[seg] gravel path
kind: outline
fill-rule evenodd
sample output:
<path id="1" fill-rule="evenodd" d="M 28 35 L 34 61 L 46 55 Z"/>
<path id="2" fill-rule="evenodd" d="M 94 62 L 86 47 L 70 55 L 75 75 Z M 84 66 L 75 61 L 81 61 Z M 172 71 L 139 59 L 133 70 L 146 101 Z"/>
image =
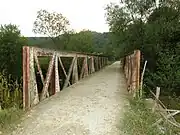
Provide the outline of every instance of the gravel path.
<path id="1" fill-rule="evenodd" d="M 115 62 L 115 63 L 105 68 L 99 72 L 95 73 L 79 82 L 71 86 L 57 94 L 42 102 L 31 110 L 24 119 L 17 130 L 12 133 L 12 135 L 123 135 L 120 131 L 120 119 L 123 115 L 123 111 L 124 105 L 129 104 L 126 97 L 127 93 L 125 87 L 125 81 L 123 75 L 120 71 L 120 62 Z"/>

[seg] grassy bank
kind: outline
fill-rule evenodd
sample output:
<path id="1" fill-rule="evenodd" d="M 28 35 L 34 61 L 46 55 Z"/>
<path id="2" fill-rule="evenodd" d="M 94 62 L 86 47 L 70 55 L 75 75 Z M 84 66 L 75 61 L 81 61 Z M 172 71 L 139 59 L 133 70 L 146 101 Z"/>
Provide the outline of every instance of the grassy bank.
<path id="1" fill-rule="evenodd" d="M 145 101 L 141 99 L 132 99 L 134 100 L 130 100 L 130 104 L 124 115 L 123 124 L 123 131 L 124 131 L 126 135 L 178 135 L 179 132 L 180 134 L 180 130 L 172 126 L 168 123 L 164 122 L 164 123 L 160 125 L 160 127 L 156 126 L 153 127 L 152 125 L 161 117 L 158 113 L 152 113 L 151 109 L 147 108 L 146 104 L 145 106 Z M 159 128 L 161 127 L 161 129 Z"/>
<path id="2" fill-rule="evenodd" d="M 0 134 L 8 134 L 11 130 L 12 132 L 13 128 L 17 126 L 17 125 L 20 121 L 20 119 L 24 112 L 22 111 L 24 110 L 18 109 L 14 107 L 15 108 L 3 109 L 5 110 L 0 110 Z"/>

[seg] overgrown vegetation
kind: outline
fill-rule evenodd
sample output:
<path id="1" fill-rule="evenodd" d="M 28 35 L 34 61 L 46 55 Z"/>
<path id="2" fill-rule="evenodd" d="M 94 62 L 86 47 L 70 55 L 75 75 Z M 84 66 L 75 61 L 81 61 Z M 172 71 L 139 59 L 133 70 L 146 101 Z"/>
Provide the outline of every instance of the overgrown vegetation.
<path id="1" fill-rule="evenodd" d="M 125 113 L 123 118 L 122 123 L 123 129 L 122 127 L 123 132 L 127 135 L 178 135 L 178 134 L 180 131 L 180 130 L 174 127 L 166 121 L 164 121 L 164 123 L 158 126 L 152 126 L 155 122 L 161 118 L 161 116 L 157 113 L 153 113 L 151 109 L 147 107 L 146 102 L 145 100 L 139 99 L 131 99 L 130 102 L 130 104 L 127 109 Z"/>
<path id="2" fill-rule="evenodd" d="M 6 76 L 0 73 L 0 107 L 0 132 L 2 132 L 4 133 L 12 129 L 14 124 L 18 121 L 19 121 L 22 114 L 23 114 L 22 105 L 22 88 L 21 83 L 19 83 L 16 81 L 11 80 L 12 78 L 7 79 Z"/>
<path id="3" fill-rule="evenodd" d="M 0 60 L 1 65 L 0 68 L 0 104 L 2 109 L 18 106 L 16 107 L 21 108 L 22 104 L 22 85 L 21 81 L 22 71 L 22 58 L 21 54 L 22 50 L 22 46 L 27 43 L 26 40 L 26 38 L 22 37 L 19 29 L 15 25 L 9 24 L 10 25 L 5 25 L 0 27 L 0 57 L 1 55 Z"/>
<path id="4" fill-rule="evenodd" d="M 116 4 L 110 3 L 106 8 L 106 19 L 111 31 L 112 35 L 113 47 L 117 49 L 116 53 L 121 57 L 125 57 L 124 56 L 133 52 L 134 50 L 139 49 L 142 54 L 142 61 L 141 65 L 143 66 L 145 60 L 149 61 L 148 62 L 146 70 L 144 77 L 144 91 L 148 94 L 149 90 L 155 90 L 157 86 L 161 87 L 161 96 L 176 98 L 180 96 L 180 40 L 180 0 L 161 0 L 157 4 L 155 0 L 121 0 L 120 4 Z M 178 107 L 173 109 L 180 109 L 180 105 Z"/>

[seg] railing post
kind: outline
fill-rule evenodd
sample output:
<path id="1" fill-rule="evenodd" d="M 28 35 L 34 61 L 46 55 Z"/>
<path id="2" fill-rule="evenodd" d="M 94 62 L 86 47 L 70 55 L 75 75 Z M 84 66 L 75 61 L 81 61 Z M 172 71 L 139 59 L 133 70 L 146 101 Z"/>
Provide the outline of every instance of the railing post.
<path id="1" fill-rule="evenodd" d="M 73 67 L 73 71 L 72 78 L 72 83 L 77 83 L 78 81 L 78 72 L 77 61 L 78 57 L 76 56 Z"/>
<path id="2" fill-rule="evenodd" d="M 137 81 L 136 85 L 136 89 L 139 90 L 140 86 L 140 62 L 141 54 L 140 50 L 137 50 L 136 53 L 136 59 L 137 65 L 136 64 L 137 68 L 136 83 Z"/>
<path id="3" fill-rule="evenodd" d="M 60 90 L 59 77 L 59 72 L 58 67 L 59 69 L 58 62 L 58 57 L 56 53 L 55 60 L 55 86 L 56 92 L 59 92 Z"/>
<path id="4" fill-rule="evenodd" d="M 31 107 L 39 103 L 38 89 L 37 86 L 35 71 L 34 60 L 35 60 L 34 57 L 34 48 L 32 47 L 30 48 L 29 49 L 29 67 L 30 65 L 29 70 L 30 77 L 29 79 L 30 83 L 29 84 L 29 88 L 28 90 L 30 94 L 29 96 L 30 100 L 30 107 Z"/>
<path id="5" fill-rule="evenodd" d="M 29 90 L 29 86 L 30 74 L 30 70 L 29 65 L 30 67 L 29 62 L 29 47 L 25 46 L 23 48 L 23 107 L 24 109 L 28 109 L 30 106 L 30 99 L 29 95 L 30 97 Z"/>
<path id="6" fill-rule="evenodd" d="M 91 56 L 91 73 L 94 73 L 95 71 L 94 62 L 94 58 L 95 57 Z"/>
<path id="7" fill-rule="evenodd" d="M 88 68 L 87 55 L 85 58 L 85 68 L 84 77 L 87 77 L 88 75 Z"/>

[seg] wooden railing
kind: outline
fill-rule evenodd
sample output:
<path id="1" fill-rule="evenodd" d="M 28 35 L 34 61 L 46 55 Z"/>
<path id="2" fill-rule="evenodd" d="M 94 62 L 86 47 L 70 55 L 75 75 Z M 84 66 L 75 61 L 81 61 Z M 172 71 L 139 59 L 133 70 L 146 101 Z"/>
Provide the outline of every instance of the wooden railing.
<path id="1" fill-rule="evenodd" d="M 140 88 L 140 59 L 141 55 L 139 50 L 135 50 L 134 53 L 130 54 L 131 55 L 125 56 L 122 60 L 123 64 L 123 68 L 127 82 L 128 90 L 131 94 L 132 92 L 134 97 L 135 97 L 137 92 Z"/>
<path id="2" fill-rule="evenodd" d="M 37 104 L 41 101 L 50 96 L 55 94 L 61 90 L 75 83 L 79 80 L 86 77 L 90 74 L 91 74 L 107 65 L 108 58 L 104 56 L 89 54 L 74 52 L 64 52 L 46 49 L 44 49 L 33 47 L 24 46 L 23 49 L 23 105 L 25 109 L 31 108 L 33 106 Z M 45 71 L 47 72 L 44 76 L 41 66 L 42 64 L 39 59 L 43 57 L 44 58 L 49 58 L 50 56 L 50 61 L 48 67 L 49 68 Z M 70 64 L 69 68 L 67 65 L 63 64 L 69 62 Z M 37 78 L 38 74 L 40 79 L 38 81 Z M 67 60 L 62 59 L 67 57 Z M 44 60 L 47 62 L 47 59 Z"/>

